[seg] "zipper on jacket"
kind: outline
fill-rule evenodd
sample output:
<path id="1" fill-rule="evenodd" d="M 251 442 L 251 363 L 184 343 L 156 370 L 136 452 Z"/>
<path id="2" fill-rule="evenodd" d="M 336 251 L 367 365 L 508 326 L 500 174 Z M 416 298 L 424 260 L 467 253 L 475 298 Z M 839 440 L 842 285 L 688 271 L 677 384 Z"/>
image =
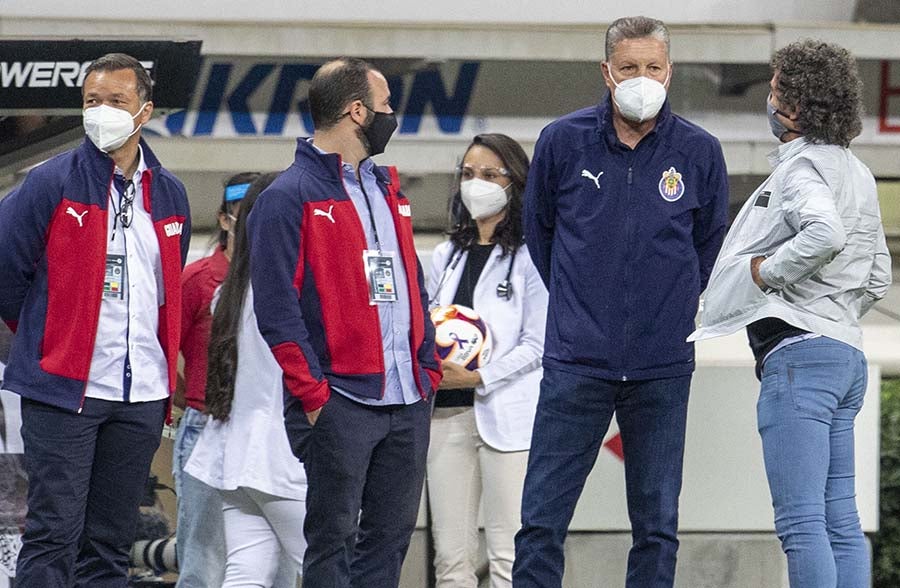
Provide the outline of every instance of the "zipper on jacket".
<path id="1" fill-rule="evenodd" d="M 86 393 L 89 382 L 90 364 L 91 360 L 89 360 L 88 367 L 88 374 L 84 381 L 81 398 L 77 414 L 81 414 L 83 410 L 86 397 Z M 107 186 L 106 199 L 105 203 L 107 208 L 107 224 L 110 205 L 110 195 L 109 191 L 112 184 L 116 165 L 114 161 L 111 167 L 110 174 Z M 91 338 L 90 347 L 93 350 L 96 344 L 97 331 L 99 330 L 99 324 L 102 302 L 102 294 L 97 307 L 97 324 L 95 325 L 93 334 Z M 104 238 L 104 257 L 107 253 L 108 249 L 108 243 Z"/>
<path id="2" fill-rule="evenodd" d="M 624 271 L 623 279 L 625 286 L 624 290 L 625 314 L 623 341 L 622 349 L 624 349 L 622 367 L 624 373 L 626 366 L 629 347 L 629 337 L 628 328 L 630 321 L 630 289 L 629 269 L 632 263 L 626 263 Z M 631 150 L 628 159 L 626 202 L 625 216 L 626 220 L 626 251 L 631 249 L 632 232 L 631 209 L 633 177 L 633 170 L 634 150 Z M 628 380 L 627 376 L 623 373 L 620 380 L 624 382 Z"/>
<path id="3" fill-rule="evenodd" d="M 413 307 L 417 302 L 412 295 L 411 284 L 414 279 L 418 285 L 417 275 L 410 275 L 407 270 L 405 252 L 402 244 L 402 240 L 396 229 L 399 225 L 398 211 L 399 201 L 398 192 L 392 192 L 388 188 L 388 193 L 385 197 L 395 228 L 395 232 L 402 269 L 407 281 L 407 295 L 409 303 L 410 326 L 407 339 L 409 347 L 414 381 L 418 389 L 419 396 L 426 401 L 428 397 L 428 393 L 423 385 L 420 374 L 421 364 L 417 356 L 418 350 L 414 344 L 412 323 Z M 423 321 L 430 320 L 428 308 L 423 308 Z M 400 368 L 395 356 L 395 362 L 399 377 Z M 424 324 L 423 326 L 423 346 L 424 344 Z M 385 368 L 385 387 L 386 385 L 386 366 Z M 382 395 L 383 400 L 385 391 L 383 388 Z M 423 281 L 423 287 L 427 290 Z"/>
<path id="4" fill-rule="evenodd" d="M 398 191 L 393 192 L 386 186 L 387 194 L 383 194 L 387 203 L 391 217 L 395 227 L 395 234 L 398 246 L 398 252 L 401 263 L 401 268 L 407 280 L 407 295 L 409 299 L 409 306 L 410 320 L 412 322 L 413 306 L 418 301 L 412 296 L 411 285 L 414 279 L 418 283 L 417 276 L 408 274 L 406 263 L 406 253 L 403 248 L 401 235 L 397 234 L 396 228 L 399 224 L 398 208 L 399 200 Z M 420 397 L 427 401 L 428 393 L 423 385 L 420 373 L 421 364 L 417 356 L 418 350 L 414 344 L 412 324 L 410 324 L 407 341 L 409 346 L 413 375 Z M 385 364 L 384 369 L 383 387 L 381 399 L 384 398 L 387 374 Z M 429 308 L 424 308 L 423 313 L 423 321 L 429 320 Z M 399 377 L 400 368 L 395 356 L 395 364 Z M 382 182 L 376 177 L 377 183 L 382 186 Z M 413 256 L 415 250 L 413 242 Z"/>
<path id="5" fill-rule="evenodd" d="M 86 397 L 86 392 L 89 381 L 89 375 L 83 385 L 82 394 L 80 402 L 79 407 L 76 412 L 76 414 L 82 414 Z"/>

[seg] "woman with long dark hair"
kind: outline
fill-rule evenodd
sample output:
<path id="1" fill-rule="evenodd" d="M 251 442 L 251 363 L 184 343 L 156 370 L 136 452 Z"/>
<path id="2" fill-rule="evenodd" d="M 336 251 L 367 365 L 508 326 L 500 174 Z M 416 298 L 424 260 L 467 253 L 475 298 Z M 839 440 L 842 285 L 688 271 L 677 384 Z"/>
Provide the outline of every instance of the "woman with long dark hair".
<path id="1" fill-rule="evenodd" d="M 541 374 L 540 368 L 548 294 L 524 245 L 521 215 L 522 196 L 530 162 L 519 143 L 502 134 L 477 135 L 466 151 L 459 170 L 458 187 L 450 202 L 451 223 L 448 241 L 436 247 L 432 262 L 429 288 L 433 305 L 459 304 L 474 309 L 488 325 L 494 344 L 489 362 L 473 371 L 444 360 L 444 377 L 436 397 L 427 467 L 428 491 L 436 553 L 435 566 L 438 587 L 476 588 L 475 562 L 478 544 L 477 514 L 482 500 L 492 588 L 511 586 L 511 572 L 514 556 L 514 536 L 519 527 L 519 511 Z"/>
<path id="2" fill-rule="evenodd" d="M 295 587 L 306 545 L 302 532 L 305 515 L 306 478 L 302 466 L 291 453 L 283 422 L 282 372 L 257 328 L 249 279 L 249 246 L 246 230 L 246 220 L 258 196 L 279 174 L 269 173 L 261 176 L 251 184 L 244 198 L 235 227 L 235 247 L 230 268 L 216 301 L 209 347 L 206 410 L 211 417 L 196 445 L 187 467 L 188 473 L 220 491 L 222 496 L 227 556 L 223 588 L 235 588 L 240 586 Z"/>
<path id="3" fill-rule="evenodd" d="M 208 348 L 212 321 L 211 304 L 214 294 L 226 277 L 234 249 L 233 223 L 239 213 L 241 202 L 250 185 L 260 174 L 256 172 L 241 172 L 226 179 L 217 218 L 218 231 L 213 253 L 186 266 L 182 274 L 182 301 L 180 350 L 184 360 L 173 404 L 185 410 L 179 421 L 173 449 L 173 474 L 178 502 L 177 506 L 176 547 L 180 571 L 176 588 L 192 588 L 221 585 L 225 560 L 224 531 L 221 499 L 218 492 L 189 475 L 184 475 L 184 469 L 207 420 L 204 411 Z"/>

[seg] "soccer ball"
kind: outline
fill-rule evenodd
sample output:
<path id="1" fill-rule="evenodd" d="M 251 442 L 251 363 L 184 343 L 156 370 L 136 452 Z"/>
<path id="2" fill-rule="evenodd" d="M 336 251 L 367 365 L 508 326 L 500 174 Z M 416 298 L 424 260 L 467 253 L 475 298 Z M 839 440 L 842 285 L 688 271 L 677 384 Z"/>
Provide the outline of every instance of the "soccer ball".
<path id="1" fill-rule="evenodd" d="M 487 325 L 473 309 L 460 305 L 453 304 L 437 307 L 431 311 L 431 319 L 436 328 L 436 347 L 441 358 L 465 367 L 470 370 L 474 370 L 485 365 L 490 357 L 492 347 L 490 332 Z"/>

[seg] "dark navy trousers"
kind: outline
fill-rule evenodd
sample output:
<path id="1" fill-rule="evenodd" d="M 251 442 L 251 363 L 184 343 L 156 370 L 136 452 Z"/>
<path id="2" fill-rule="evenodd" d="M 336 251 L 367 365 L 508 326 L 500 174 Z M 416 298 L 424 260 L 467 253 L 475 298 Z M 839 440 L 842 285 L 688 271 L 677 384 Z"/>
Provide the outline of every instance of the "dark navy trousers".
<path id="1" fill-rule="evenodd" d="M 126 403 L 86 398 L 80 414 L 23 398 L 21 404 L 25 467 L 29 478 L 28 507 L 22 548 L 17 563 L 16 588 L 122 588 L 126 587 L 129 556 L 138 517 L 140 501 L 145 491 L 152 458 L 159 445 L 168 400 L 139 403 Z"/>
<path id="2" fill-rule="evenodd" d="M 430 435 L 431 402 L 423 400 L 413 404 L 378 407 L 366 406 L 333 391 L 315 425 L 310 428 L 299 402 L 287 400 L 286 424 L 293 452 L 303 460 L 308 480 L 304 531 L 308 546 L 304 559 L 303 572 L 303 588 L 396 588 L 399 584 L 400 572 L 416 522 L 424 481 L 425 463 Z"/>

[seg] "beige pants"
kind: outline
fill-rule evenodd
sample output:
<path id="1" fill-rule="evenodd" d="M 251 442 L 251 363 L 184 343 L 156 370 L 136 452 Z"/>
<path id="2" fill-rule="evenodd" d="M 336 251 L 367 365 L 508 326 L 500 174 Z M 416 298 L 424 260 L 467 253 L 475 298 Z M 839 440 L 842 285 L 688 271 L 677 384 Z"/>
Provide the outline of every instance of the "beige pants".
<path id="1" fill-rule="evenodd" d="M 431 440 L 427 461 L 428 494 L 435 548 L 436 588 L 477 588 L 476 569 L 478 554 L 478 511 L 481 502 L 492 588 L 510 588 L 514 553 L 514 537 L 520 526 L 520 507 L 529 451 L 503 452 L 488 447 L 478 436 L 473 407 L 437 408 L 432 419 Z"/>

